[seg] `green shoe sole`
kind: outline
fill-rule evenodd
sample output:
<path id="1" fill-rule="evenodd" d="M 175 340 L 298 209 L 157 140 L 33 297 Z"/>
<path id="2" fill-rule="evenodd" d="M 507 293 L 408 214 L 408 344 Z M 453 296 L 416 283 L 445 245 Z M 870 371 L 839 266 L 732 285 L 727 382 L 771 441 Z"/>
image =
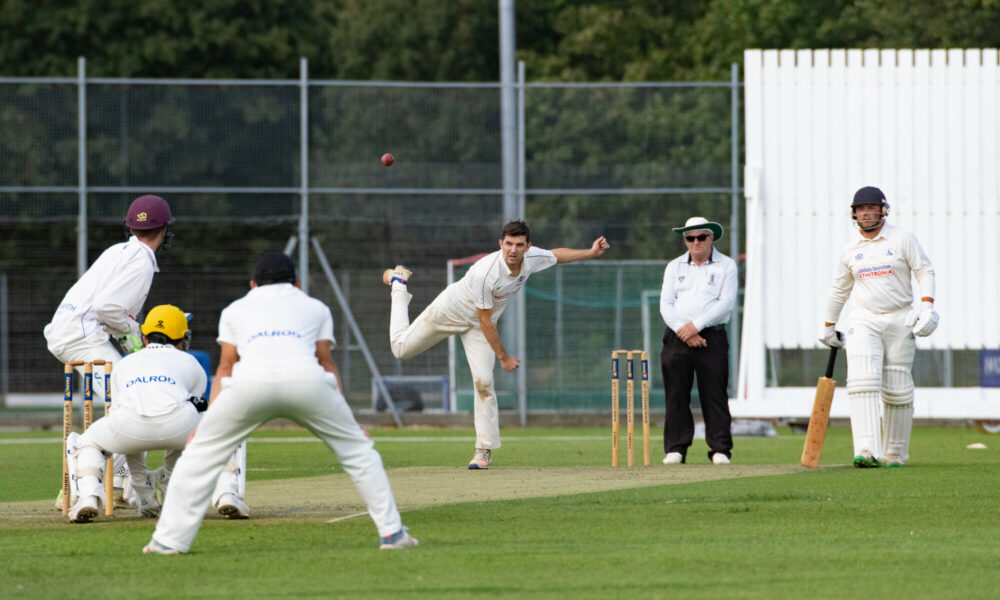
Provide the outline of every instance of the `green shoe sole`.
<path id="1" fill-rule="evenodd" d="M 853 461 L 853 465 L 857 468 L 877 468 L 882 466 L 878 460 L 874 458 L 870 458 L 863 456 L 856 456 Z"/>

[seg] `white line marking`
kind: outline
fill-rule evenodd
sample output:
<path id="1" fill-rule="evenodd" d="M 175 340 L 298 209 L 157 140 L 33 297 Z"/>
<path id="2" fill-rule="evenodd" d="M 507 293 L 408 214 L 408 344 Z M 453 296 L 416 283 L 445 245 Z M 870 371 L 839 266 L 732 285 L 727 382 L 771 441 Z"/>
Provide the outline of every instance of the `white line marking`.
<path id="1" fill-rule="evenodd" d="M 354 518 L 361 516 L 365 516 L 369 514 L 366 512 L 360 512 L 345 516 L 332 519 L 325 522 L 328 523 L 334 523 L 336 522 Z"/>

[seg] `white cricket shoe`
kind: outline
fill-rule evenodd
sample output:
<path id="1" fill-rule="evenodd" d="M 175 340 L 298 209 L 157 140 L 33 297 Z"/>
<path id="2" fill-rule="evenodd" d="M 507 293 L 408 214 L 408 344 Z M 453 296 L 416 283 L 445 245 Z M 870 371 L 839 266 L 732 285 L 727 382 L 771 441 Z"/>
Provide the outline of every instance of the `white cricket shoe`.
<path id="1" fill-rule="evenodd" d="M 714 465 L 727 465 L 731 463 L 730 459 L 725 454 L 720 452 L 713 453 L 712 461 Z"/>
<path id="2" fill-rule="evenodd" d="M 380 538 L 380 549 L 403 549 L 417 547 L 419 544 L 418 540 L 410 536 L 408 532 L 408 528 L 404 526 L 399 531 L 394 534 Z"/>
<path id="3" fill-rule="evenodd" d="M 143 549 L 143 554 L 149 554 L 151 553 L 165 555 L 177 555 L 180 553 L 176 550 L 168 547 L 161 544 L 154 539 L 151 540 Z"/>
<path id="4" fill-rule="evenodd" d="M 412 274 L 413 271 L 402 265 L 396 265 L 394 268 L 385 270 L 383 274 L 383 284 L 391 286 L 393 282 L 397 281 L 405 285 Z"/>
<path id="5" fill-rule="evenodd" d="M 468 465 L 468 469 L 473 470 L 488 470 L 491 463 L 491 449 L 476 448 L 474 456 Z"/>
<path id="6" fill-rule="evenodd" d="M 250 508 L 245 502 L 236 495 L 232 493 L 225 493 L 219 499 L 216 505 L 218 513 L 225 516 L 230 519 L 247 519 L 250 515 Z"/>
<path id="7" fill-rule="evenodd" d="M 668 452 L 662 461 L 664 465 L 679 464 L 683 464 L 684 458 L 682 454 L 678 452 Z"/>
<path id="8" fill-rule="evenodd" d="M 137 500 L 136 507 L 140 515 L 150 518 L 156 518 L 160 515 L 161 505 L 157 500 L 154 492 L 149 497 L 145 498 L 139 497 Z"/>
<path id="9" fill-rule="evenodd" d="M 885 456 L 884 463 L 887 467 L 894 468 L 903 467 L 904 461 L 900 455 L 896 454 L 889 454 Z"/>
<path id="10" fill-rule="evenodd" d="M 71 507 L 68 513 L 70 523 L 89 523 L 98 515 L 100 502 L 97 496 L 87 496 L 79 498 L 75 505 Z"/>

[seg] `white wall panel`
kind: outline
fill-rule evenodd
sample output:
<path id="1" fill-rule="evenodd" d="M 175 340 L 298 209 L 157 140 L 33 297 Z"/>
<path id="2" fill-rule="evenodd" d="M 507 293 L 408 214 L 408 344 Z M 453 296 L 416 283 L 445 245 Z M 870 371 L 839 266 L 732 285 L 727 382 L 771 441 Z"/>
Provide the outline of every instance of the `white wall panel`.
<path id="1" fill-rule="evenodd" d="M 982 66 L 980 88 L 981 101 L 979 106 L 978 123 L 982 131 L 979 148 L 975 149 L 979 158 L 982 201 L 978 234 L 983 241 L 982 252 L 982 268 L 977 275 L 983 282 L 983 298 L 994 299 L 992 310 L 988 305 L 980 315 L 983 347 L 1000 349 L 1000 259 L 1000 247 L 997 239 L 1000 235 L 995 224 L 1000 220 L 1000 134 L 997 114 L 1000 106 L 1000 95 L 997 90 L 1000 85 L 1000 54 L 997 49 L 982 50 Z"/>
<path id="2" fill-rule="evenodd" d="M 937 270 L 936 304 L 943 320 L 937 333 L 920 341 L 920 347 L 961 349 L 1000 346 L 1000 261 L 997 237 L 1000 233 L 1000 118 L 998 50 L 851 50 L 746 51 L 746 168 L 760 170 L 761 299 L 755 315 L 748 312 L 746 319 L 762 319 L 762 339 L 743 339 L 773 348 L 817 347 L 816 334 L 821 322 L 835 257 L 854 233 L 848 209 L 853 193 L 865 184 L 883 188 L 892 207 L 889 221 L 915 233 Z"/>

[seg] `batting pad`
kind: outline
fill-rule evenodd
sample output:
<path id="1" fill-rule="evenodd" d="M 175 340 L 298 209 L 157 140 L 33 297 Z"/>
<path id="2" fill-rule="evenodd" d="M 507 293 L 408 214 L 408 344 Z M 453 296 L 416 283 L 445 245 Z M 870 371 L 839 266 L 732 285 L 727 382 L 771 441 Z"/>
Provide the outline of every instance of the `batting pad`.
<path id="1" fill-rule="evenodd" d="M 877 456 L 882 446 L 881 439 L 880 408 L 880 393 L 873 391 L 857 392 L 848 390 L 848 393 L 851 425 L 855 456 L 861 455 L 864 450 L 870 451 L 873 456 Z"/>
<path id="2" fill-rule="evenodd" d="M 913 416 L 913 395 L 914 383 L 909 369 L 905 367 L 887 366 L 884 370 L 883 376 L 884 444 L 882 451 L 883 458 L 889 455 L 895 455 L 904 461 L 908 459 L 908 448 L 911 435 Z"/>

